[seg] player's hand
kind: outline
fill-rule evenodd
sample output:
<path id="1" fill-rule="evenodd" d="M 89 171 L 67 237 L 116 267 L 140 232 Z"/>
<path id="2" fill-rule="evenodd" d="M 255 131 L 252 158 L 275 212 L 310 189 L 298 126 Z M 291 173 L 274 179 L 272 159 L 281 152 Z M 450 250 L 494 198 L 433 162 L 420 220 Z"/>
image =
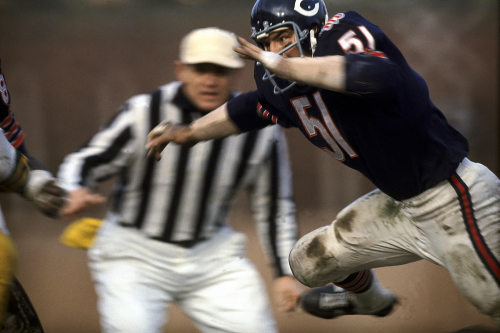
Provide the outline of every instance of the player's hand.
<path id="1" fill-rule="evenodd" d="M 59 186 L 54 179 L 47 181 L 44 185 L 36 197 L 35 196 L 34 202 L 38 209 L 47 216 L 54 218 L 59 217 L 61 209 L 64 205 L 66 201 L 66 191 Z"/>
<path id="2" fill-rule="evenodd" d="M 161 153 L 170 141 L 168 135 L 168 130 L 172 125 L 168 122 L 164 123 L 161 123 L 153 128 L 148 135 L 146 146 L 145 146 L 148 151 L 146 155 L 150 158 L 153 157 L 157 160 L 161 160 Z"/>
<path id="3" fill-rule="evenodd" d="M 297 281 L 294 277 L 290 276 L 283 276 L 278 278 L 273 281 L 273 290 L 276 303 L 279 311 L 285 312 L 289 312 L 293 311 L 298 308 L 300 295 L 308 288 Z"/>
<path id="4" fill-rule="evenodd" d="M 240 45 L 235 47 L 234 51 L 238 53 L 241 58 L 249 60 L 253 60 L 260 61 L 260 53 L 264 51 L 263 50 L 257 46 L 249 42 L 245 39 L 242 37 L 238 36 L 237 39 Z"/>
<path id="5" fill-rule="evenodd" d="M 69 192 L 68 199 L 66 204 L 61 211 L 61 215 L 66 216 L 70 216 L 75 214 L 88 207 L 106 202 L 106 198 L 99 194 L 92 192 L 87 188 L 83 187 Z"/>
<path id="6" fill-rule="evenodd" d="M 63 207 L 67 193 L 57 184 L 56 180 L 48 171 L 42 170 L 32 170 L 30 173 L 24 192 L 25 197 L 33 202 L 38 209 L 47 216 L 54 218 L 59 216 L 61 208 Z"/>
<path id="7" fill-rule="evenodd" d="M 263 50 L 257 46 L 249 42 L 245 39 L 241 37 L 236 37 L 240 45 L 234 48 L 234 51 L 238 53 L 242 59 L 254 60 L 259 62 L 266 67 L 269 71 L 275 72 L 279 70 L 280 63 L 282 63 L 283 57 L 278 54 L 272 52 L 268 52 Z"/>
<path id="8" fill-rule="evenodd" d="M 148 140 L 145 147 L 148 150 L 147 155 L 149 157 L 153 157 L 157 160 L 161 160 L 161 153 L 169 142 L 180 144 L 190 144 L 192 140 L 191 139 L 191 132 L 189 126 L 181 125 L 174 125 L 168 122 L 157 125 L 148 135 Z"/>

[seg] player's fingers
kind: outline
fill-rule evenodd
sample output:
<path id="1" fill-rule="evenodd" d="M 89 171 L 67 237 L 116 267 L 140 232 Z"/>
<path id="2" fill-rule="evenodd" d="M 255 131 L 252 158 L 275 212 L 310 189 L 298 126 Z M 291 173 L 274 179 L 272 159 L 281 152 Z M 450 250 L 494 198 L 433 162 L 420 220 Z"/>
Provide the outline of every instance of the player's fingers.
<path id="1" fill-rule="evenodd" d="M 259 52 L 260 48 L 254 44 L 248 41 L 244 38 L 240 36 L 238 36 L 237 39 L 239 43 L 241 46 L 249 49 L 256 52 Z"/>
<path id="2" fill-rule="evenodd" d="M 50 217 L 55 218 L 59 216 L 61 209 L 64 204 L 64 200 L 62 198 L 58 197 L 51 197 L 53 198 L 48 198 L 40 207 L 43 213 Z"/>
<path id="3" fill-rule="evenodd" d="M 148 157 L 149 157 L 154 154 L 155 151 L 158 144 L 158 138 L 154 137 L 156 138 L 148 138 L 148 140 L 146 143 L 145 147 L 148 151 Z"/>
<path id="4" fill-rule="evenodd" d="M 249 56 L 258 55 L 259 51 L 257 51 L 243 44 L 240 45 L 235 47 L 234 50 L 236 52 L 240 54 L 240 55 Z"/>
<path id="5" fill-rule="evenodd" d="M 58 217 L 62 206 L 64 205 L 65 201 L 62 197 L 58 196 L 53 196 L 46 194 L 38 197 L 35 203 L 39 210 L 47 216 L 53 218 Z"/>
<path id="6" fill-rule="evenodd" d="M 161 152 L 163 151 L 167 144 L 162 142 L 158 140 L 160 139 L 154 139 L 150 141 L 149 141 L 146 146 L 147 150 L 147 157 L 149 158 L 153 158 L 153 157 L 157 160 L 161 160 Z"/>
<path id="7" fill-rule="evenodd" d="M 250 51 L 256 55 L 260 55 L 263 51 L 261 48 L 256 45 L 249 42 L 245 40 L 245 44 L 244 44 L 247 49 L 252 50 Z"/>
<path id="8" fill-rule="evenodd" d="M 246 60 L 250 60 L 259 61 L 259 57 L 258 54 L 248 49 L 240 47 L 236 47 L 234 50 L 240 57 Z"/>
<path id="9" fill-rule="evenodd" d="M 158 136 L 162 134 L 169 128 L 173 125 L 169 122 L 162 122 L 154 127 L 151 131 L 150 134 L 153 136 Z"/>
<path id="10" fill-rule="evenodd" d="M 238 37 L 238 41 L 240 45 L 234 48 L 234 51 L 238 53 L 241 57 L 248 59 L 251 59 L 258 60 L 258 57 L 261 51 L 261 49 L 255 45 L 247 41 L 243 38 L 242 37 Z"/>
<path id="11" fill-rule="evenodd" d="M 158 160 L 157 156 L 158 154 L 157 150 L 153 147 L 151 147 L 147 152 L 147 157 L 150 158 L 156 158 L 154 159 Z"/>
<path id="12" fill-rule="evenodd" d="M 155 133 L 151 133 L 148 135 L 148 139 L 146 143 L 145 148 L 149 150 L 153 149 L 154 150 L 158 149 L 160 146 L 162 151 L 163 149 L 170 140 L 166 133 L 157 134 Z"/>
<path id="13" fill-rule="evenodd" d="M 159 124 L 152 129 L 148 134 L 147 139 L 146 148 L 149 148 L 152 141 L 153 141 L 159 137 L 161 137 L 171 126 L 172 128 L 172 124 L 168 122 L 164 122 Z"/>
<path id="14" fill-rule="evenodd" d="M 66 193 L 66 191 L 56 184 L 55 181 L 51 181 L 44 185 L 44 186 L 42 190 L 44 192 L 51 195 L 55 196 L 64 197 Z"/>
<path id="15" fill-rule="evenodd" d="M 255 60 L 255 59 L 249 56 L 241 54 L 238 54 L 239 57 L 245 60 Z M 236 49 L 235 50 L 236 52 Z"/>
<path id="16" fill-rule="evenodd" d="M 155 154 L 155 159 L 156 161 L 160 161 L 161 159 L 161 151 L 156 151 Z"/>

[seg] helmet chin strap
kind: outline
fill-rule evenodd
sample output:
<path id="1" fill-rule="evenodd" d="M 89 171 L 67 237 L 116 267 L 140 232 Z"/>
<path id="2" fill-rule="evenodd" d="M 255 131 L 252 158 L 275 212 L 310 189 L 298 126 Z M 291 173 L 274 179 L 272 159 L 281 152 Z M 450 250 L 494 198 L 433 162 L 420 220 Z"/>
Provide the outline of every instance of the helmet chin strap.
<path id="1" fill-rule="evenodd" d="M 315 36 L 315 30 L 313 27 L 311 30 L 310 28 L 309 35 L 310 43 L 312 55 L 314 55 L 315 50 L 317 45 L 317 40 Z"/>

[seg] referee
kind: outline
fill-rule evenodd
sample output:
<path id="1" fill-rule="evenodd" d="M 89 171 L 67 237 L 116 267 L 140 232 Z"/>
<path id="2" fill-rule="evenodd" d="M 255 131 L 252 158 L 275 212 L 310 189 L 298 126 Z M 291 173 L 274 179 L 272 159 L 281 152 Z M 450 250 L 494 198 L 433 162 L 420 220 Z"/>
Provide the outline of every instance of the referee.
<path id="1" fill-rule="evenodd" d="M 281 310 L 291 311 L 304 287 L 293 278 L 288 263 L 288 255 L 296 239 L 295 205 L 292 199 L 291 173 L 284 133 L 277 126 L 192 146 L 168 145 L 161 161 L 146 158 L 145 146 L 148 134 L 159 122 L 166 121 L 177 124 L 188 124 L 226 102 L 233 94 L 231 87 L 237 70 L 244 65 L 233 51 L 236 41 L 234 34 L 215 28 L 193 30 L 181 42 L 180 59 L 175 65 L 178 81 L 168 83 L 150 94 L 137 95 L 129 99 L 108 124 L 91 138 L 84 147 L 66 157 L 60 167 L 58 176 L 65 188 L 70 192 L 65 214 L 69 215 L 102 201 L 102 197 L 92 191 L 96 183 L 112 176 L 118 177 L 112 196 L 112 205 L 89 251 L 89 263 L 98 298 L 102 332 L 161 332 L 168 319 L 168 303 L 176 303 L 202 332 L 276 332 L 277 328 L 263 282 L 245 253 L 246 236 L 228 227 L 227 218 L 231 203 L 240 187 L 249 189 L 259 237 L 277 274 L 274 283 L 276 301 Z"/>

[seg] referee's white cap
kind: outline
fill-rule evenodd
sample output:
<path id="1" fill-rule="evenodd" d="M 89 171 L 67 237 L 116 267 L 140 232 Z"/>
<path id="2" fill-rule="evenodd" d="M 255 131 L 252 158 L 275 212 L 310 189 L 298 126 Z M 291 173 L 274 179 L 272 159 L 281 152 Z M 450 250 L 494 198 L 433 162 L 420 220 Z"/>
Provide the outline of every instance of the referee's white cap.
<path id="1" fill-rule="evenodd" d="M 233 50 L 234 47 L 238 45 L 235 35 L 228 31 L 213 27 L 193 30 L 182 39 L 180 46 L 180 61 L 186 64 L 211 63 L 230 68 L 240 68 L 244 66 L 243 62 Z"/>

